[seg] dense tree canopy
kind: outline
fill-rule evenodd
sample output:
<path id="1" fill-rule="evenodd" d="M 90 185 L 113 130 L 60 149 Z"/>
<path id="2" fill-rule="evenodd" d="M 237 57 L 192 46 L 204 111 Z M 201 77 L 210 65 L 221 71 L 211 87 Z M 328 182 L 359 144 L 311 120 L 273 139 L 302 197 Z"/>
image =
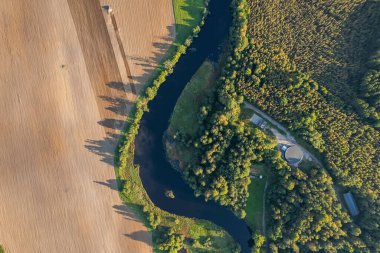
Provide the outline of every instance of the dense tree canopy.
<path id="1" fill-rule="evenodd" d="M 278 178 L 278 182 L 273 185 L 269 193 L 270 213 L 271 216 L 269 233 L 268 233 L 271 249 L 275 250 L 279 249 L 288 250 L 299 248 L 301 252 L 309 251 L 316 252 L 320 251 L 335 252 L 343 251 L 350 252 L 357 252 L 362 250 L 366 247 L 362 240 L 358 237 L 362 231 L 353 223 L 348 215 L 342 208 L 333 188 L 332 178 L 323 170 L 319 168 L 313 168 L 305 170 L 290 167 L 280 158 L 272 158 L 272 165 Z"/>
<path id="2" fill-rule="evenodd" d="M 226 86 L 234 86 L 239 95 L 243 95 L 246 99 L 255 104 L 288 127 L 292 132 L 303 139 L 324 156 L 328 171 L 332 173 L 335 182 L 353 191 L 358 198 L 359 208 L 362 213 L 356 222 L 360 225 L 361 231 L 360 237 L 366 247 L 362 250 L 380 250 L 380 186 L 380 136 L 378 131 L 360 121 L 356 115 L 346 110 L 345 103 L 325 87 L 314 80 L 307 74 L 297 69 L 296 65 L 282 49 L 259 42 L 256 37 L 247 35 L 247 27 L 250 28 L 252 20 L 256 17 L 252 11 L 250 20 L 248 17 L 250 13 L 247 7 L 247 0 L 236 1 L 237 7 L 235 13 L 238 17 L 232 36 L 234 49 L 227 61 L 225 74 L 224 72 Z M 286 187 L 298 189 L 296 185 L 291 184 Z"/>
<path id="3" fill-rule="evenodd" d="M 226 85 L 226 81 L 223 76 L 219 83 L 223 84 L 216 93 L 216 98 L 210 98 L 208 102 L 200 109 L 199 118 L 199 122 L 202 127 L 196 137 L 192 138 L 185 136 L 179 131 L 174 138 L 181 141 L 185 145 L 193 147 L 196 154 L 194 162 L 185 169 L 184 173 L 185 177 L 197 196 L 204 195 L 206 200 L 213 199 L 217 201 L 222 205 L 229 206 L 239 217 L 245 217 L 244 209 L 248 195 L 248 186 L 250 182 L 249 174 L 251 169 L 251 164 L 253 161 L 258 162 L 262 161 L 264 152 L 272 147 L 272 143 L 262 131 L 247 124 L 239 119 L 242 97 L 237 96 L 233 86 Z"/>
<path id="4" fill-rule="evenodd" d="M 367 64 L 368 65 L 368 69 L 364 76 L 359 88 L 360 90 L 361 99 L 357 99 L 358 109 L 362 115 L 374 123 L 374 126 L 379 129 L 380 127 L 380 46 L 375 53 L 371 57 Z"/>
<path id="5" fill-rule="evenodd" d="M 293 52 L 271 43 L 275 40 L 273 30 L 264 31 L 265 25 L 256 23 L 267 22 L 263 16 L 257 21 L 255 14 L 249 7 L 258 0 L 234 0 L 233 4 L 234 8 L 234 21 L 230 38 L 229 52 L 219 81 L 217 92 L 201 109 L 199 115 L 200 131 L 194 139 L 177 132 L 176 138 L 184 144 L 193 147 L 196 151 L 196 159 L 185 171 L 186 178 L 197 194 L 231 207 L 240 216 L 244 216 L 243 208 L 248 195 L 249 173 L 252 162 L 271 159 L 276 181 L 271 188 L 268 199 L 270 207 L 270 226 L 267 242 L 272 252 L 308 251 L 349 252 L 380 252 L 380 132 L 367 124 L 355 113 L 347 107 L 347 94 L 355 99 L 354 105 L 360 104 L 355 89 L 350 85 L 338 87 L 342 83 L 346 82 L 340 74 L 330 79 L 313 66 L 313 60 L 318 54 L 318 50 L 307 56 L 305 68 L 299 67 L 302 62 L 297 50 L 298 42 L 309 49 L 311 41 L 290 41 Z M 297 136 L 302 139 L 323 156 L 327 171 L 315 168 L 307 169 L 291 168 L 275 154 L 272 154 L 273 145 L 261 130 L 245 124 L 239 118 L 240 106 L 244 98 L 259 107 L 283 124 Z M 364 76 L 361 91 L 363 101 L 373 108 L 377 107 L 378 65 L 372 63 L 371 67 Z M 339 201 L 333 187 L 333 179 L 336 184 L 352 191 L 357 198 L 361 215 L 353 220 L 348 215 Z M 365 1 L 355 1 L 342 6 L 327 1 L 324 9 L 330 11 L 323 24 L 313 23 L 314 28 L 335 22 L 347 8 L 353 11 Z M 264 237 L 256 233 L 253 239 L 256 250 L 264 244 Z M 308 4 L 313 5 L 315 1 L 307 1 L 300 7 L 309 9 Z M 323 57 L 314 60 L 319 64 L 323 64 Z M 277 2 L 273 1 L 259 1 L 260 4 Z M 371 109 L 371 117 L 376 117 L 376 112 Z M 256 34 L 264 35 L 265 43 Z M 303 1 L 289 1 L 295 5 Z M 371 10 L 373 5 L 361 7 Z M 328 31 L 331 27 L 319 27 Z M 345 92 L 348 86 L 346 95 L 342 96 L 341 92 Z M 363 31 L 357 30 L 361 37 Z M 325 49 L 333 50 L 328 45 Z"/>
<path id="6" fill-rule="evenodd" d="M 347 109 L 352 105 L 360 115 L 373 113 L 364 105 L 365 100 L 360 100 L 360 83 L 368 67 L 368 60 L 374 53 L 374 48 L 378 47 L 380 36 L 380 1 L 376 0 L 302 0 L 249 0 L 248 4 L 251 8 L 252 12 L 249 18 L 248 30 L 251 38 L 254 38 L 256 43 L 270 49 L 282 50 L 300 71 L 309 73 L 311 78 L 329 89 L 331 93 L 343 99 Z"/>

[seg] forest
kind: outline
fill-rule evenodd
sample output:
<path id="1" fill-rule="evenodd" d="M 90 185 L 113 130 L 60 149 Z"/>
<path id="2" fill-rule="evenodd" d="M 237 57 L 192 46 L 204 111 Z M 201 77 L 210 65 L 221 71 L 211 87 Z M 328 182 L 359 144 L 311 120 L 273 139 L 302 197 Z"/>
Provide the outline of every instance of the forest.
<path id="1" fill-rule="evenodd" d="M 184 170 L 184 177 L 198 196 L 202 195 L 207 200 L 211 199 L 231 208 L 240 218 L 245 216 L 244 209 L 248 195 L 249 173 L 253 163 L 266 162 L 276 180 L 270 187 L 266 202 L 269 207 L 266 235 L 253 231 L 253 251 L 258 252 L 265 246 L 271 252 L 380 252 L 380 134 L 376 127 L 378 123 L 379 95 L 379 66 L 378 29 L 380 22 L 379 1 L 310 0 L 306 1 L 256 0 L 234 0 L 233 5 L 234 19 L 226 54 L 215 91 L 200 108 L 198 115 L 199 129 L 192 137 L 179 131 L 174 136 L 182 145 L 193 148 L 195 158 Z M 296 168 L 288 166 L 265 133 L 241 120 L 241 106 L 244 100 L 257 106 L 285 126 L 314 153 L 321 157 L 326 169 L 314 167 Z M 360 212 L 358 217 L 350 217 L 340 199 L 341 193 L 350 190 L 357 200 Z"/>
<path id="2" fill-rule="evenodd" d="M 186 178 L 197 194 L 229 206 L 242 218 L 245 214 L 241 211 L 247 197 L 248 174 L 252 163 L 264 161 L 270 163 L 277 180 L 271 187 L 267 201 L 270 207 L 269 230 L 265 236 L 256 231 L 253 236 L 254 248 L 258 253 L 266 240 L 271 252 L 307 251 L 316 252 L 323 250 L 330 252 L 376 252 L 380 251 L 380 143 L 380 135 L 365 115 L 359 113 L 358 100 L 362 99 L 372 107 L 371 120 L 376 120 L 376 110 L 378 95 L 374 90 L 378 88 L 378 57 L 376 46 L 369 39 L 376 35 L 374 23 L 378 22 L 378 1 L 279 1 L 235 0 L 234 5 L 234 25 L 231 31 L 228 53 L 217 86 L 217 91 L 200 110 L 199 117 L 200 129 L 195 138 L 177 134 L 184 144 L 196 148 L 197 160 L 186 169 Z M 292 168 L 279 158 L 270 141 L 261 130 L 244 124 L 239 118 L 241 105 L 244 99 L 260 108 L 287 127 L 292 133 L 322 157 L 326 170 L 319 168 Z M 354 219 L 350 217 L 338 198 L 340 191 L 352 191 L 357 200 L 361 214 Z M 342 38 L 348 28 L 354 26 L 349 38 Z M 339 45 L 331 45 L 335 40 Z M 318 13 L 311 17 L 311 13 Z M 343 51 L 348 55 L 341 55 Z"/>
<path id="3" fill-rule="evenodd" d="M 253 0 L 246 1 L 242 0 L 236 11 L 240 21 L 236 26 L 234 50 L 229 59 L 229 69 L 225 75 L 229 76 L 229 86 L 232 82 L 241 96 L 258 106 L 277 120 L 285 125 L 298 137 L 305 141 L 324 157 L 324 162 L 335 184 L 353 192 L 357 198 L 362 213 L 355 221 L 360 230 L 360 239 L 363 243 L 360 251 L 369 252 L 375 252 L 380 250 L 380 202 L 379 198 L 380 174 L 379 170 L 380 164 L 379 150 L 380 140 L 379 132 L 358 118 L 354 112 L 348 110 L 343 99 L 332 89 L 335 84 L 325 85 L 321 84 L 313 78 L 311 73 L 298 68 L 297 63 L 282 49 L 262 43 L 261 39 L 249 31 L 256 25 L 252 23 L 257 17 L 256 13 L 246 7 L 248 3 L 253 4 Z M 283 220 L 291 220 L 291 214 L 284 216 Z M 270 29 L 265 30 L 263 25 L 261 32 L 271 33 Z"/>
<path id="4" fill-rule="evenodd" d="M 375 52 L 370 58 L 367 64 L 367 70 L 360 84 L 359 90 L 360 97 L 357 101 L 359 113 L 371 122 L 373 122 L 374 126 L 378 129 L 380 128 L 380 39 L 379 42 L 379 48 Z"/>
<path id="5" fill-rule="evenodd" d="M 249 20 L 248 32 L 251 38 L 254 38 L 257 45 L 284 53 L 298 70 L 309 74 L 311 78 L 328 89 L 333 94 L 345 101 L 342 105 L 345 109 L 357 112 L 358 116 L 377 127 L 380 118 L 373 104 L 375 99 L 371 97 L 371 101 L 367 101 L 368 94 L 362 84 L 370 80 L 374 82 L 375 77 L 372 72 L 366 73 L 372 65 L 371 61 L 378 49 L 380 34 L 380 1 L 356 0 L 349 1 L 345 0 L 307 0 L 303 1 L 293 0 L 288 1 L 280 0 L 249 0 L 248 3 L 252 11 Z"/>
<path id="6" fill-rule="evenodd" d="M 259 129 L 247 124 L 239 118 L 241 109 L 240 108 L 243 101 L 241 96 L 237 96 L 233 86 L 226 84 L 226 80 L 222 77 L 217 84 L 218 89 L 208 99 L 206 103 L 201 106 L 198 115 L 199 123 L 200 127 L 196 134 L 192 136 L 181 131 L 177 131 L 174 135 L 174 139 L 184 146 L 191 147 L 193 152 L 192 162 L 187 164 L 186 168 L 182 168 L 185 179 L 194 190 L 196 196 L 203 195 L 206 201 L 210 199 L 217 201 L 224 206 L 228 206 L 239 217 L 244 218 L 246 214 L 244 210 L 248 196 L 248 186 L 250 182 L 249 174 L 252 166 L 252 162 L 261 162 L 266 151 L 273 148 L 272 141 Z"/>
<path id="7" fill-rule="evenodd" d="M 313 167 L 306 169 L 291 167 L 274 151 L 271 158 L 271 166 L 277 177 L 277 182 L 274 183 L 269 192 L 268 200 L 270 208 L 270 216 L 268 237 L 270 252 L 276 252 L 279 250 L 302 252 L 308 251 L 315 252 L 325 251 L 323 252 L 359 252 L 366 248 L 366 246 L 360 237 L 361 231 L 359 227 L 353 222 L 347 213 L 342 207 L 333 188 L 333 181 L 326 171 L 319 168 Z"/>

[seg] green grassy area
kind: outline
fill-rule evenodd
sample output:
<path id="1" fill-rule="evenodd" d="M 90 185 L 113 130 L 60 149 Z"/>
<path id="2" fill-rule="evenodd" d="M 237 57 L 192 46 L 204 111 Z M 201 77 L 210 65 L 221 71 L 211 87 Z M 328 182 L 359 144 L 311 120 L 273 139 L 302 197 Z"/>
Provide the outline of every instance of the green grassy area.
<path id="1" fill-rule="evenodd" d="M 252 228 L 257 229 L 261 231 L 263 231 L 262 225 L 263 215 L 263 200 L 265 184 L 266 180 L 266 176 L 265 176 L 261 179 L 257 178 L 251 179 L 251 183 L 249 186 L 249 197 L 247 202 L 246 211 L 247 215 L 246 218 L 247 222 Z"/>
<path id="2" fill-rule="evenodd" d="M 190 147 L 186 147 L 175 141 L 174 140 L 174 135 L 179 132 L 192 137 L 196 135 L 199 126 L 198 119 L 200 108 L 204 102 L 201 98 L 205 98 L 213 92 L 215 83 L 215 69 L 212 63 L 208 61 L 205 61 L 194 75 L 183 91 L 178 99 L 172 115 L 168 129 L 168 133 L 165 144 L 167 154 L 170 160 L 175 161 L 179 161 L 179 168 L 185 168 L 187 164 L 193 161 L 194 150 Z"/>
<path id="3" fill-rule="evenodd" d="M 206 10 L 206 4 L 207 0 L 174 0 L 173 3 L 174 12 L 175 16 L 176 28 L 177 35 L 176 36 L 176 43 L 183 44 L 188 37 L 192 34 L 194 28 L 200 25 L 200 23 Z"/>
<path id="4" fill-rule="evenodd" d="M 0 253 L 5 253 L 5 251 L 2 245 L 0 245 Z"/>
<path id="5" fill-rule="evenodd" d="M 251 182 L 249 186 L 249 197 L 247 203 L 246 209 L 245 210 L 247 214 L 246 219 L 247 223 L 252 229 L 257 230 L 263 232 L 264 228 L 262 227 L 263 221 L 264 202 L 263 202 L 265 187 L 265 185 L 268 180 L 268 176 L 269 172 L 265 165 L 261 164 L 255 164 L 253 167 L 253 173 L 255 176 L 255 178 L 251 178 Z M 263 175 L 262 179 L 259 178 L 259 175 Z"/>
<path id="6" fill-rule="evenodd" d="M 199 126 L 198 121 L 198 117 L 200 108 L 204 102 L 202 98 L 207 97 L 213 90 L 215 83 L 215 70 L 213 65 L 210 61 L 205 61 L 197 71 L 190 81 L 186 86 L 178 99 L 171 118 L 169 128 L 169 132 L 174 133 L 180 131 L 193 137 L 194 137 L 197 132 Z"/>

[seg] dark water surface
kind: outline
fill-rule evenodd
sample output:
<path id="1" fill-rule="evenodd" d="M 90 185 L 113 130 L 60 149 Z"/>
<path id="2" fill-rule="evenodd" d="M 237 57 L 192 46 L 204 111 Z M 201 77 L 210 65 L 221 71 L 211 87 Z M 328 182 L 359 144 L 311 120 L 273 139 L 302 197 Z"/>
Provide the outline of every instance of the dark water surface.
<path id="1" fill-rule="evenodd" d="M 159 90 L 155 99 L 149 103 L 150 112 L 144 114 L 141 123 L 140 129 L 135 142 L 135 163 L 140 165 L 140 175 L 144 186 L 153 203 L 160 208 L 174 214 L 203 219 L 211 221 L 227 230 L 240 245 L 243 253 L 250 252 L 248 243 L 251 236 L 245 221 L 239 219 L 229 210 L 211 201 L 205 202 L 202 197 L 196 198 L 192 190 L 184 181 L 179 172 L 173 169 L 167 160 L 162 140 L 164 133 L 168 126 L 170 117 L 180 93 L 196 71 L 207 58 L 216 61 L 220 54 L 221 45 L 228 35 L 232 19 L 230 7 L 230 0 L 211 0 L 209 7 L 210 13 L 198 37 L 194 39 L 191 48 L 196 48 L 182 57 L 175 67 L 173 73 Z M 165 197 L 165 190 L 174 190 L 175 200 Z"/>

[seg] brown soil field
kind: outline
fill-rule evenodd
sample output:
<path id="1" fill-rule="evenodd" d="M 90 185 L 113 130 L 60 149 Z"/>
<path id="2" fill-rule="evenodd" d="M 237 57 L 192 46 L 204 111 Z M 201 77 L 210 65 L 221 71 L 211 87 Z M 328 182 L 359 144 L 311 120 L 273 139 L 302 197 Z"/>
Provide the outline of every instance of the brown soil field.
<path id="1" fill-rule="evenodd" d="M 112 13 L 115 18 L 119 32 L 120 38 L 124 46 L 126 54 L 129 64 L 132 76 L 137 92 L 141 91 L 144 85 L 149 79 L 152 72 L 168 50 L 175 36 L 175 25 L 172 0 L 99 0 L 104 5 L 109 5 L 112 9 Z M 126 15 L 126 12 L 137 12 L 132 15 Z"/>
<path id="2" fill-rule="evenodd" d="M 101 10 L 101 3 L 96 0 L 81 1 L 75 0 L 14 0 L 4 2 L 0 12 L 0 223 L 0 242 L 9 253 L 28 252 L 132 252 L 152 252 L 151 235 L 144 226 L 119 199 L 113 166 L 113 157 L 120 130 L 125 120 L 135 96 L 130 85 L 133 79 L 136 90 L 139 91 L 167 50 L 172 40 L 174 21 L 171 0 L 146 0 L 110 1 L 119 31 L 112 31 L 109 20 L 110 15 Z M 116 32 L 118 32 L 123 50 L 117 43 Z M 126 55 L 128 66 L 124 66 L 122 52 Z"/>

